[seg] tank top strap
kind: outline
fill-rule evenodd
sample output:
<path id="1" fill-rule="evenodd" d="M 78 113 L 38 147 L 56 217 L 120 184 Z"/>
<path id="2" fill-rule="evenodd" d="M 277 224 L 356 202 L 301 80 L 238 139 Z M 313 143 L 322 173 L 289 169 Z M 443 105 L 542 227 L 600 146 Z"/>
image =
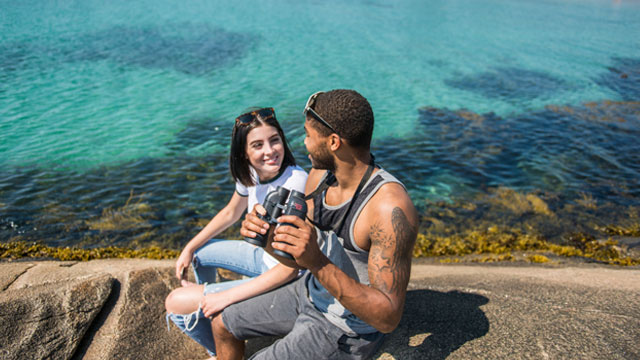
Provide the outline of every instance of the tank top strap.
<path id="1" fill-rule="evenodd" d="M 345 248 L 358 252 L 367 252 L 356 245 L 354 238 L 353 237 L 355 227 L 355 223 L 364 208 L 370 200 L 382 186 L 388 183 L 397 183 L 404 187 L 404 184 L 392 175 L 382 168 L 379 169 L 379 170 L 366 185 L 360 195 L 356 200 L 352 210 L 347 216 L 344 229 L 342 231 L 338 236 L 345 239 Z"/>

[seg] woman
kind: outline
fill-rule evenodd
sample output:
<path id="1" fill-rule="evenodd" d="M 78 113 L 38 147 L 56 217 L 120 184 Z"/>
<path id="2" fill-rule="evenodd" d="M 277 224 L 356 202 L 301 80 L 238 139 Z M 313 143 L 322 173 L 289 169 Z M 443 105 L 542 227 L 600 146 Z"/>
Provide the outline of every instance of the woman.
<path id="1" fill-rule="evenodd" d="M 251 109 L 237 117 L 233 128 L 230 159 L 230 172 L 236 183 L 236 190 L 227 205 L 185 246 L 176 263 L 176 276 L 181 280 L 183 287 L 173 290 L 165 301 L 167 316 L 188 335 L 206 348 L 210 355 L 215 356 L 215 348 L 210 322 L 205 316 L 209 317 L 230 305 L 273 289 L 295 278 L 299 272 L 281 264 L 261 248 L 243 241 L 211 239 L 240 219 L 246 210 L 251 211 L 257 203 L 262 204 L 266 194 L 280 186 L 304 192 L 307 175 L 305 171 L 295 164 L 295 160 L 287 144 L 283 131 L 276 119 L 273 108 Z M 217 283 L 217 270 L 220 266 L 251 278 Z M 186 282 L 186 271 L 191 262 L 198 285 Z"/>

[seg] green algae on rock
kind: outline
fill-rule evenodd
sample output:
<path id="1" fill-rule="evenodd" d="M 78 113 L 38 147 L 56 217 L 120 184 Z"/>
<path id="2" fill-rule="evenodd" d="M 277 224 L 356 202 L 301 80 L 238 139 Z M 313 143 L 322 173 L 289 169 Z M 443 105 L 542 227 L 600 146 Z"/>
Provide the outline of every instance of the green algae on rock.
<path id="1" fill-rule="evenodd" d="M 146 219 L 153 218 L 152 210 L 150 206 L 142 201 L 145 195 L 134 196 L 132 189 L 129 197 L 123 206 L 115 209 L 109 208 L 103 209 L 101 217 L 97 219 L 86 221 L 86 225 L 92 230 L 124 230 L 151 227 Z M 135 197 L 139 198 L 135 201 L 132 201 Z"/>
<path id="2" fill-rule="evenodd" d="M 154 246 L 138 249 L 134 249 L 110 246 L 101 248 L 86 249 L 63 247 L 52 247 L 36 243 L 16 242 L 11 242 L 7 243 L 0 243 L 0 259 L 39 258 L 52 258 L 67 261 L 87 261 L 96 259 L 117 258 L 137 258 L 160 259 L 168 259 L 175 258 L 179 255 L 179 251 L 164 249 Z"/>
<path id="3" fill-rule="evenodd" d="M 422 213 L 422 223 L 414 251 L 414 257 L 457 256 L 473 255 L 469 261 L 478 262 L 515 261 L 516 257 L 506 255 L 515 252 L 527 252 L 522 260 L 541 263 L 543 254 L 553 254 L 564 257 L 577 257 L 601 263 L 615 265 L 640 265 L 640 259 L 625 246 L 618 243 L 614 236 L 640 236 L 640 208 L 633 206 L 626 207 L 602 201 L 597 204 L 588 194 L 581 194 L 577 199 L 567 199 L 550 193 L 540 192 L 521 193 L 506 187 L 488 189 L 486 193 L 450 202 L 428 203 Z"/>

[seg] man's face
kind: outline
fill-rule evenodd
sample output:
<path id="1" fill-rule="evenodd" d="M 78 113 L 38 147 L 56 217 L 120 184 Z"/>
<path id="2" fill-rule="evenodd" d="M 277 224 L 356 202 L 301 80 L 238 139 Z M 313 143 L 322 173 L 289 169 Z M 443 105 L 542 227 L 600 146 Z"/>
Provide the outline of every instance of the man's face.
<path id="1" fill-rule="evenodd" d="M 330 152 L 325 141 L 326 137 L 322 137 L 318 132 L 311 124 L 312 120 L 306 119 L 304 125 L 306 137 L 304 141 L 313 168 L 318 169 L 324 169 L 335 172 L 335 160 L 333 156 Z"/>

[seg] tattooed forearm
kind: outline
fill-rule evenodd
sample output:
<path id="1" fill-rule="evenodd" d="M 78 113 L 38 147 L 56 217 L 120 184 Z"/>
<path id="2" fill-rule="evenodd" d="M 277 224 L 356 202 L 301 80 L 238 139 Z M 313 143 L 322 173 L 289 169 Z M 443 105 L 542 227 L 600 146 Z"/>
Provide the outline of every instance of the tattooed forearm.
<path id="1" fill-rule="evenodd" d="M 415 227 L 411 225 L 403 210 L 396 206 L 392 213 L 392 220 L 396 241 L 395 243 L 396 247 L 393 256 L 392 266 L 393 278 L 393 283 L 391 289 L 392 293 L 405 289 L 409 279 L 411 263 L 411 256 L 417 234 Z"/>
<path id="2" fill-rule="evenodd" d="M 370 281 L 373 286 L 382 291 L 388 292 L 389 288 L 382 273 L 391 272 L 391 240 L 387 234 L 386 235 L 379 223 L 374 223 L 371 227 L 370 232 L 370 236 L 372 243 L 370 254 L 370 263 L 374 270 L 370 272 Z"/>
<path id="3" fill-rule="evenodd" d="M 373 286 L 383 291 L 395 293 L 404 291 L 408 282 L 410 270 L 411 254 L 416 236 L 416 230 L 410 223 L 403 211 L 397 206 L 392 212 L 392 216 L 391 221 L 394 233 L 392 234 L 385 232 L 381 225 L 377 223 L 373 224 L 370 230 L 370 236 L 372 243 L 370 255 L 370 262 L 373 271 L 370 272 L 370 281 Z M 391 278 L 383 275 L 391 273 Z"/>

